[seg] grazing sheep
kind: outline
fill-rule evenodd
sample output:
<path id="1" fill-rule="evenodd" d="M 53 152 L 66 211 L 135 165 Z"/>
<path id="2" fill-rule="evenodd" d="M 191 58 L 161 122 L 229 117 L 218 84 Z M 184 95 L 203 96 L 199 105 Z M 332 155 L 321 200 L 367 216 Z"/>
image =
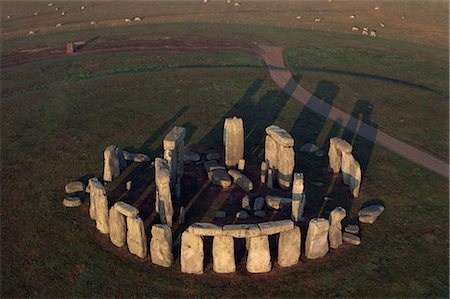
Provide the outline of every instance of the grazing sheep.
<path id="1" fill-rule="evenodd" d="M 380 8 L 381 7 L 378 6 L 374 7 L 374 10 L 379 10 Z"/>
<path id="2" fill-rule="evenodd" d="M 383 22 L 381 22 L 379 23 L 380 27 L 384 28 L 385 26 Z"/>
<path id="3" fill-rule="evenodd" d="M 57 7 L 56 6 L 54 10 L 57 11 L 60 9 Z"/>
<path id="4" fill-rule="evenodd" d="M 28 34 L 31 35 L 35 35 L 35 32 L 30 30 Z"/>
<path id="5" fill-rule="evenodd" d="M 405 20 L 406 16 L 407 15 L 404 15 L 400 18 L 403 20 Z"/>
<path id="6" fill-rule="evenodd" d="M 64 10 L 62 13 L 61 11 L 61 16 L 64 16 L 65 14 Z"/>
<path id="7" fill-rule="evenodd" d="M 58 23 L 57 25 L 56 23 L 56 28 L 61 28 L 62 27 L 62 23 Z"/>
<path id="8" fill-rule="evenodd" d="M 324 18 L 316 18 L 315 21 L 317 23 L 321 22 L 323 19 Z"/>
<path id="9" fill-rule="evenodd" d="M 34 16 L 38 16 L 39 14 L 39 12 L 35 12 L 34 15 Z"/>
<path id="10" fill-rule="evenodd" d="M 242 5 L 238 2 L 236 2 L 235 1 L 234 6 L 240 6 Z"/>
<path id="11" fill-rule="evenodd" d="M 131 19 L 127 18 L 125 20 L 126 23 L 131 23 Z"/>
<path id="12" fill-rule="evenodd" d="M 301 19 L 303 17 L 301 16 L 296 16 L 296 19 Z"/>
<path id="13" fill-rule="evenodd" d="M 140 17 L 136 17 L 135 16 L 134 21 L 139 22 L 143 21 L 142 20 Z"/>
<path id="14" fill-rule="evenodd" d="M 374 37 L 374 39 L 377 35 L 376 31 L 375 30 L 371 30 L 370 33 L 370 37 Z"/>
<path id="15" fill-rule="evenodd" d="M 355 19 L 356 16 L 355 15 L 351 15 L 350 14 L 349 19 Z"/>
<path id="16" fill-rule="evenodd" d="M 80 7 L 81 10 L 84 10 L 85 8 L 84 4 L 83 6 Z"/>
<path id="17" fill-rule="evenodd" d="M 367 35 L 368 37 L 369 33 L 369 32 L 365 30 L 363 30 L 362 33 L 362 35 Z"/>
<path id="18" fill-rule="evenodd" d="M 369 29 L 369 27 L 363 27 L 363 31 L 368 31 Z"/>
<path id="19" fill-rule="evenodd" d="M 203 0 L 203 3 L 208 3 L 208 0 Z"/>
<path id="20" fill-rule="evenodd" d="M 54 5 L 52 1 L 51 3 L 48 3 L 48 7 L 50 7 Z"/>
<path id="21" fill-rule="evenodd" d="M 352 31 L 358 31 L 361 29 L 359 27 L 355 26 L 353 26 L 352 29 Z"/>
<path id="22" fill-rule="evenodd" d="M 9 15 L 8 14 L 7 19 L 11 19 L 11 16 Z"/>
<path id="23" fill-rule="evenodd" d="M 227 3 L 230 4 L 231 2 L 231 0 L 227 0 Z"/>
<path id="24" fill-rule="evenodd" d="M 90 24 L 92 25 L 96 25 L 96 22 L 95 21 L 91 21 Z"/>

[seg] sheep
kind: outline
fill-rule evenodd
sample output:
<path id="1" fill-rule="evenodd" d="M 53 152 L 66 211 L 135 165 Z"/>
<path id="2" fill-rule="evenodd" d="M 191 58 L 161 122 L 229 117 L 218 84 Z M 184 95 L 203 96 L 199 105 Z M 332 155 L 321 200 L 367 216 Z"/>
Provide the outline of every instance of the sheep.
<path id="1" fill-rule="evenodd" d="M 301 16 L 296 16 L 296 19 L 301 19 L 303 17 Z"/>
<path id="2" fill-rule="evenodd" d="M 374 37 L 374 39 L 377 35 L 375 30 L 371 30 L 370 33 L 370 37 Z"/>
<path id="3" fill-rule="evenodd" d="M 83 6 L 80 7 L 81 10 L 84 10 L 85 8 L 84 4 Z"/>
<path id="4" fill-rule="evenodd" d="M 58 23 L 58 25 L 57 23 L 55 27 L 57 28 L 61 28 L 62 27 L 62 23 Z"/>
<path id="5" fill-rule="evenodd" d="M 406 16 L 407 15 L 404 15 L 400 18 L 403 20 L 405 20 Z"/>
<path id="6" fill-rule="evenodd" d="M 140 17 L 136 17 L 135 16 L 134 21 L 139 22 L 143 21 L 142 20 Z"/>
<path id="7" fill-rule="evenodd" d="M 91 21 L 90 24 L 91 25 L 96 25 L 96 22 L 95 21 Z"/>
<path id="8" fill-rule="evenodd" d="M 369 27 L 363 27 L 363 31 L 368 31 L 369 29 Z"/>
<path id="9" fill-rule="evenodd" d="M 9 15 L 8 14 L 7 19 L 11 19 L 11 16 Z"/>
<path id="10" fill-rule="evenodd" d="M 60 9 L 57 7 L 56 6 L 54 10 L 57 11 Z"/>
<path id="11" fill-rule="evenodd" d="M 131 19 L 127 18 L 125 20 L 126 23 L 131 23 Z"/>
<path id="12" fill-rule="evenodd" d="M 61 16 L 64 16 L 65 14 L 65 12 L 63 10 L 61 13 Z"/>
<path id="13" fill-rule="evenodd" d="M 361 34 L 363 35 L 367 35 L 368 37 L 369 33 L 369 32 L 365 30 L 363 30 Z"/>
<path id="14" fill-rule="evenodd" d="M 31 30 L 30 30 L 28 34 L 31 35 L 35 35 L 35 32 Z"/>
<path id="15" fill-rule="evenodd" d="M 381 22 L 379 23 L 380 27 L 384 28 L 385 26 L 383 22 Z"/>
<path id="16" fill-rule="evenodd" d="M 379 10 L 380 8 L 381 7 L 378 6 L 374 7 L 374 10 Z"/>
<path id="17" fill-rule="evenodd" d="M 359 27 L 355 26 L 353 26 L 352 29 L 352 31 L 358 31 L 361 29 Z"/>
<path id="18" fill-rule="evenodd" d="M 54 5 L 53 2 L 49 2 L 51 3 L 48 3 L 48 7 L 50 7 Z"/>
<path id="19" fill-rule="evenodd" d="M 317 23 L 322 21 L 324 19 L 322 18 L 316 18 L 315 21 Z"/>
<path id="20" fill-rule="evenodd" d="M 351 15 L 350 14 L 349 19 L 355 19 L 356 16 L 355 15 Z"/>
<path id="21" fill-rule="evenodd" d="M 36 11 L 35 13 L 34 11 L 34 16 L 38 16 L 39 14 L 40 13 Z"/>
<path id="22" fill-rule="evenodd" d="M 236 2 L 235 1 L 234 6 L 240 6 L 242 5 L 238 2 Z"/>
<path id="23" fill-rule="evenodd" d="M 203 0 L 203 3 L 208 3 L 208 0 Z"/>
<path id="24" fill-rule="evenodd" d="M 227 4 L 230 4 L 231 2 L 231 0 L 227 0 Z"/>

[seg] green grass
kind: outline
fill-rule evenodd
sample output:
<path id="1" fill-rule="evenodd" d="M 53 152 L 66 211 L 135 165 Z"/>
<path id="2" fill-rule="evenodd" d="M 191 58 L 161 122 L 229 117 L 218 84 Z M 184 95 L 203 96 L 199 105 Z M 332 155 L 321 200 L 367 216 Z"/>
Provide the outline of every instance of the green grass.
<path id="1" fill-rule="evenodd" d="M 107 55 L 98 57 L 73 57 L 66 60 L 29 64 L 3 74 L 9 97 L 1 102 L 2 163 L 1 167 L 2 205 L 1 215 L 2 247 L 2 296 L 51 296 L 60 297 L 97 296 L 232 297 L 307 296 L 404 297 L 448 296 L 448 182 L 437 176 L 357 137 L 310 111 L 297 102 L 285 96 L 273 83 L 259 60 L 250 56 L 224 52 L 219 55 L 177 54 L 138 55 L 125 53 L 113 59 Z M 80 209 L 67 209 L 62 206 L 63 185 L 86 174 L 102 175 L 102 151 L 109 144 L 139 148 L 153 157 L 160 153 L 161 139 L 174 124 L 188 126 L 188 145 L 200 144 L 221 149 L 221 128 L 223 117 L 235 114 L 244 117 L 247 133 L 254 129 L 246 145 L 249 164 L 261 161 L 262 149 L 259 143 L 266 125 L 273 122 L 289 130 L 295 136 L 297 148 L 307 141 L 326 146 L 328 136 L 340 136 L 353 141 L 355 155 L 365 169 L 361 200 L 349 201 L 339 190 L 333 189 L 331 195 L 337 200 L 325 208 L 326 214 L 337 204 L 344 205 L 350 217 L 354 216 L 361 205 L 372 200 L 382 201 L 387 209 L 373 225 L 362 225 L 362 246 L 334 252 L 319 261 L 303 262 L 293 271 L 279 269 L 276 275 L 218 275 L 209 270 L 201 277 L 180 274 L 178 262 L 173 268 L 163 269 L 146 261 L 118 256 L 109 241 L 100 238 L 92 222 L 88 219 L 86 202 Z M 309 207 L 319 206 L 328 183 L 319 170 L 326 165 L 326 160 L 304 154 L 297 154 L 296 170 L 305 172 Z M 162 67 L 159 71 L 118 73 L 126 60 L 127 67 L 152 66 Z M 44 89 L 26 93 L 18 92 L 21 80 L 29 88 L 50 80 L 54 81 Z M 110 63 L 101 63 L 98 72 L 110 74 L 96 77 L 92 62 L 104 59 Z M 319 190 L 308 184 L 315 180 L 323 180 L 327 185 Z M 169 63 L 177 63 L 197 66 L 166 68 Z M 28 80 L 19 73 L 36 73 L 36 77 Z M 78 80 L 69 79 L 80 73 L 91 74 Z M 225 64 L 237 67 L 211 67 Z M 40 73 L 49 74 L 47 81 Z M 200 67 L 206 60 L 208 65 Z"/>

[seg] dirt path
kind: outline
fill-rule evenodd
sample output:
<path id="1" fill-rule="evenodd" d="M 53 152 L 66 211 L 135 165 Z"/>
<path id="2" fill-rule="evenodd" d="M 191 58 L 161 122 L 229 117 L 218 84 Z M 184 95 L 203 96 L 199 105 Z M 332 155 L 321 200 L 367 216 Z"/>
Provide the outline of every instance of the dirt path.
<path id="1" fill-rule="evenodd" d="M 405 143 L 398 140 L 352 116 L 334 107 L 314 96 L 303 88 L 293 79 L 292 75 L 285 65 L 283 53 L 283 47 L 273 46 L 261 46 L 259 47 L 264 51 L 263 58 L 269 70 L 271 77 L 277 85 L 294 98 L 315 112 L 320 114 L 340 124 L 355 133 L 373 142 L 377 143 L 407 159 L 425 168 L 445 177 L 449 178 L 449 165 L 442 161 Z"/>

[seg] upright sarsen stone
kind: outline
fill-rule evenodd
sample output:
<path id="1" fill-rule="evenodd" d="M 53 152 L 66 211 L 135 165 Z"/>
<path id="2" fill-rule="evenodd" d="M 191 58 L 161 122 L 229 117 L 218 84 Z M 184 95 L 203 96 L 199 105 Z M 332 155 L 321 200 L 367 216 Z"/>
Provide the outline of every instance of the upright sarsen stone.
<path id="1" fill-rule="evenodd" d="M 106 182 L 111 182 L 120 175 L 120 171 L 125 167 L 126 163 L 120 150 L 114 145 L 110 145 L 105 149 L 104 154 L 104 169 L 103 180 Z"/>
<path id="2" fill-rule="evenodd" d="M 159 214 L 161 222 L 168 225 L 170 228 L 172 225 L 173 211 L 172 198 L 170 186 L 170 181 L 171 171 L 169 167 L 168 162 L 164 159 L 156 158 L 154 168 L 155 166 L 155 182 L 156 188 L 155 211 Z"/>
<path id="3" fill-rule="evenodd" d="M 346 214 L 346 212 L 344 208 L 340 207 L 337 207 L 330 213 L 329 218 L 330 227 L 329 230 L 329 243 L 331 248 L 335 249 L 342 245 L 342 228 L 341 221 L 345 218 Z"/>
<path id="4" fill-rule="evenodd" d="M 150 242 L 150 252 L 152 263 L 165 267 L 170 267 L 173 263 L 174 257 L 172 251 L 172 234 L 171 229 L 167 225 L 161 224 L 154 224 L 151 230 L 152 238 Z"/>
<path id="5" fill-rule="evenodd" d="M 337 137 L 332 137 L 334 138 L 330 138 L 330 145 L 328 153 L 329 161 L 329 165 L 335 174 L 339 173 L 341 168 L 341 153 L 337 145 L 342 139 Z"/>
<path id="6" fill-rule="evenodd" d="M 249 238 L 246 239 L 248 251 L 246 266 L 248 272 L 253 273 L 263 273 L 271 271 L 271 263 L 268 236 L 257 236 Z"/>
<path id="7" fill-rule="evenodd" d="M 127 229 L 125 216 L 118 212 L 114 206 L 110 208 L 109 215 L 109 228 L 110 232 L 109 233 L 110 239 L 113 244 L 118 247 L 122 247 L 126 244 Z"/>
<path id="8" fill-rule="evenodd" d="M 89 211 L 90 217 L 96 221 L 96 228 L 103 234 L 109 234 L 109 213 L 108 202 L 105 189 L 104 189 L 103 185 L 99 182 L 97 178 L 93 178 L 89 180 L 90 198 L 90 206 Z"/>
<path id="9" fill-rule="evenodd" d="M 186 128 L 176 126 L 164 137 L 163 142 L 164 158 L 168 163 L 169 168 L 171 173 L 170 177 L 171 179 L 171 189 L 174 190 L 179 183 L 184 173 L 184 141 L 186 133 Z"/>
<path id="10" fill-rule="evenodd" d="M 306 195 L 304 192 L 304 183 L 303 174 L 301 173 L 295 173 L 294 176 L 292 191 L 292 218 L 294 221 L 298 221 L 302 218 L 306 201 Z"/>
<path id="11" fill-rule="evenodd" d="M 226 118 L 224 125 L 223 137 L 225 148 L 225 164 L 229 167 L 234 167 L 238 165 L 240 160 L 244 158 L 244 127 L 242 118 L 238 118 L 235 116 L 232 118 Z"/>
<path id="12" fill-rule="evenodd" d="M 127 220 L 127 243 L 129 252 L 141 258 L 145 258 L 147 251 L 147 240 L 146 236 L 143 222 L 140 217 L 132 218 L 134 217 L 127 217 L 126 222 Z"/>
<path id="13" fill-rule="evenodd" d="M 234 241 L 233 237 L 221 235 L 218 235 L 213 238 L 212 252 L 213 256 L 213 270 L 217 273 L 231 273 L 236 271 L 235 259 L 234 252 Z"/>
<path id="14" fill-rule="evenodd" d="M 277 263 L 282 267 L 289 267 L 298 263 L 300 257 L 301 239 L 301 234 L 299 226 L 295 226 L 294 228 L 288 231 L 282 232 L 281 231 L 278 243 L 278 256 Z"/>
<path id="15" fill-rule="evenodd" d="M 321 218 L 313 218 L 309 223 L 306 240 L 305 247 L 305 256 L 309 259 L 316 259 L 324 256 L 329 250 L 328 239 L 329 223 L 327 219 Z"/>
<path id="16" fill-rule="evenodd" d="M 291 187 L 292 180 L 292 176 L 295 165 L 295 153 L 293 147 L 278 146 L 278 150 L 277 169 L 278 170 L 277 177 L 279 186 L 285 189 L 287 189 Z"/>
<path id="17" fill-rule="evenodd" d="M 203 274 L 203 263 L 204 257 L 203 242 L 203 238 L 187 231 L 183 231 L 181 238 L 181 270 L 183 273 L 198 274 Z"/>

